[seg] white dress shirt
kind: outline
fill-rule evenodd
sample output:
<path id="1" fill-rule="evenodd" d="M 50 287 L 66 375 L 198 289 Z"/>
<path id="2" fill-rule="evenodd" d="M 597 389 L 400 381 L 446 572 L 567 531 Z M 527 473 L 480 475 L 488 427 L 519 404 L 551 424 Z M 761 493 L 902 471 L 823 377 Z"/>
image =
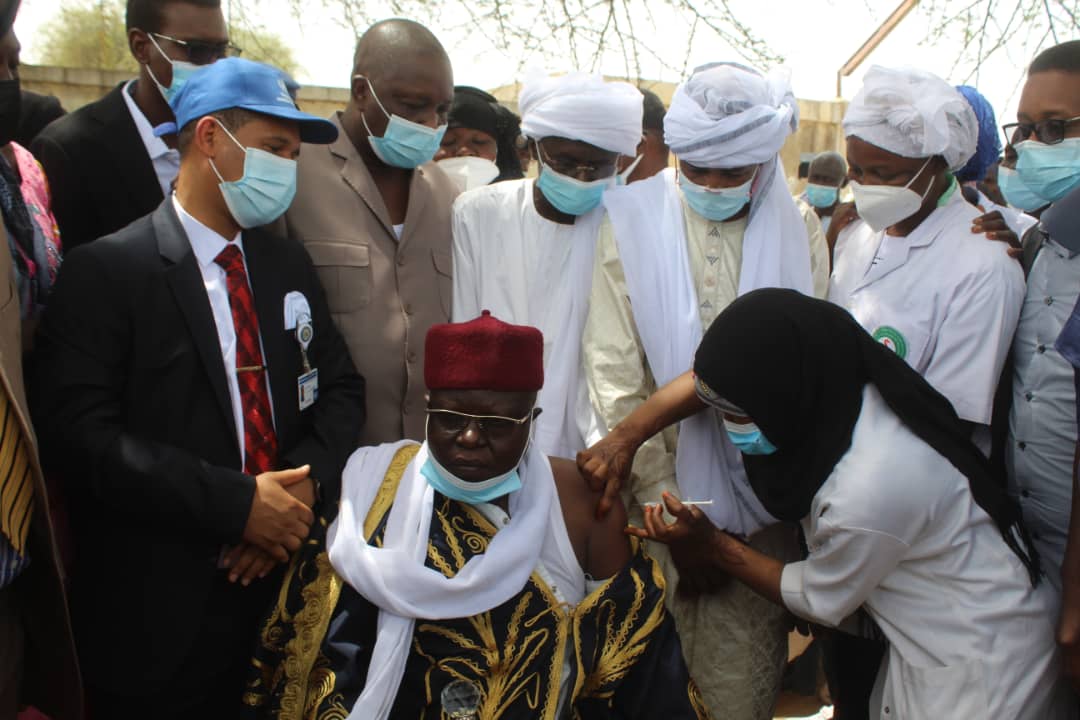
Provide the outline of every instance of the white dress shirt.
<path id="1" fill-rule="evenodd" d="M 131 94 L 131 89 L 135 80 L 130 80 L 123 88 L 122 95 L 155 171 L 163 196 L 167 197 L 171 191 L 171 186 L 179 171 L 180 159 L 178 150 L 169 148 L 163 140 L 153 134 L 153 129 L 149 121 L 135 102 Z"/>
<path id="2" fill-rule="evenodd" d="M 198 262 L 216 326 L 224 364 L 240 452 L 241 466 L 244 461 L 244 422 L 236 366 L 236 335 L 228 292 L 226 271 L 214 260 L 231 241 L 238 248 L 244 258 L 245 274 L 247 270 L 241 232 L 229 241 L 190 215 L 173 194 L 172 199 L 174 207 Z M 269 372 L 264 370 L 263 374 L 273 421 L 273 405 L 269 382 Z M 266 365 L 265 351 L 263 347 L 260 333 L 260 348 Z M 273 322 L 273 317 L 259 320 Z"/>

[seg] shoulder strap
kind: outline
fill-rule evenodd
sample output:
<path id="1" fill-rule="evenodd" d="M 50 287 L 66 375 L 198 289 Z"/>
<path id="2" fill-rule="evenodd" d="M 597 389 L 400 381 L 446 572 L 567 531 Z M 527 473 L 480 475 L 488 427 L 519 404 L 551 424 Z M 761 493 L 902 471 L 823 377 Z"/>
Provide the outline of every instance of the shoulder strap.
<path id="1" fill-rule="evenodd" d="M 370 507 L 364 523 L 364 536 L 369 542 L 393 503 L 401 479 L 405 470 L 415 457 L 421 446 L 417 444 L 409 444 L 399 449 L 395 454 L 384 475 L 382 482 Z"/>

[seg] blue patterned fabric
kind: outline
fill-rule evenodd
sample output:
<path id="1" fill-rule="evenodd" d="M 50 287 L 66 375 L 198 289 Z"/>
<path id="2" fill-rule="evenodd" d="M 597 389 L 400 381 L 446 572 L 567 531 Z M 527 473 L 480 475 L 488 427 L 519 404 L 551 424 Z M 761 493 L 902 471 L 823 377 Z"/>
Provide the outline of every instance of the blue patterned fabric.
<path id="1" fill-rule="evenodd" d="M 29 564 L 30 560 L 28 556 L 18 554 L 4 535 L 0 532 L 0 588 L 7 587 Z"/>

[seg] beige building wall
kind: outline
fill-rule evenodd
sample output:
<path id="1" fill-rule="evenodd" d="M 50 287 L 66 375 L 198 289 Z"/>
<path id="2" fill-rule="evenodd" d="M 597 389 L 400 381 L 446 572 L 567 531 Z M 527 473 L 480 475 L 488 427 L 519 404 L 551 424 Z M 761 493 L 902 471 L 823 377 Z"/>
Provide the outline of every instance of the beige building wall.
<path id="1" fill-rule="evenodd" d="M 22 87 L 33 92 L 55 96 L 60 99 L 62 105 L 69 112 L 98 99 L 117 85 L 131 78 L 129 73 L 122 71 L 109 71 L 27 65 L 23 63 L 19 70 Z M 338 110 L 343 109 L 349 97 L 349 89 L 310 86 L 301 88 L 298 95 L 298 103 L 304 111 L 322 117 L 327 117 Z"/>
<path id="2" fill-rule="evenodd" d="M 29 90 L 58 97 L 66 110 L 71 111 L 99 98 L 118 84 L 131 78 L 127 72 L 92 70 L 28 65 L 20 65 L 20 76 L 23 87 Z M 843 151 L 842 117 L 847 105 L 846 101 L 819 101 L 799 100 L 800 124 L 798 131 L 787 142 L 780 153 L 787 177 L 796 178 L 800 156 L 831 150 Z M 349 89 L 312 86 L 304 86 L 299 91 L 298 102 L 303 110 L 321 117 L 326 117 L 343 108 L 349 99 Z M 491 92 L 501 102 L 517 112 L 518 83 L 495 88 Z M 676 84 L 653 81 L 641 81 L 641 86 L 654 92 L 669 106 Z"/>

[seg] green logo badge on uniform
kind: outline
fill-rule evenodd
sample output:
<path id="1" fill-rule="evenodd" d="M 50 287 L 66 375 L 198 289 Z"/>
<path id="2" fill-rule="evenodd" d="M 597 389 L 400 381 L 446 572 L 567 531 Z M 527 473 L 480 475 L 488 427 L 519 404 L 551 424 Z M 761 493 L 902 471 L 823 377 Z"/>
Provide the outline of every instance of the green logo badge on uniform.
<path id="1" fill-rule="evenodd" d="M 903 335 L 897 330 L 890 326 L 881 326 L 872 335 L 873 339 L 887 347 L 902 359 L 906 359 L 907 349 L 907 343 Z"/>

